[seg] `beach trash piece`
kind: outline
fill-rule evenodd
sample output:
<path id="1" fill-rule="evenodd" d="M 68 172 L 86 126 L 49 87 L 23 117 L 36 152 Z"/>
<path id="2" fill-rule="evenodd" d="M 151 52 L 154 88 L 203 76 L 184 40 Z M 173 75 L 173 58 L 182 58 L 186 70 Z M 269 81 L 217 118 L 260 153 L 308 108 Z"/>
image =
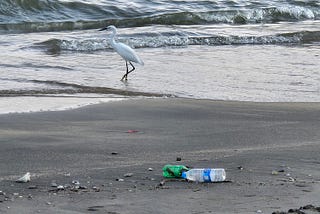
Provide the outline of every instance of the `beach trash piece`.
<path id="1" fill-rule="evenodd" d="M 131 134 L 134 133 L 138 133 L 140 131 L 136 130 L 131 130 L 131 129 L 126 132 Z"/>
<path id="2" fill-rule="evenodd" d="M 79 184 L 81 183 L 77 180 L 73 180 L 72 183 L 73 184 L 77 186 L 81 185 Z"/>
<path id="3" fill-rule="evenodd" d="M 31 177 L 30 172 L 27 172 L 27 173 L 15 181 L 18 183 L 26 183 L 30 181 L 31 179 Z"/>
<path id="4" fill-rule="evenodd" d="M 166 178 L 183 178 L 181 177 L 183 172 L 185 172 L 189 170 L 190 169 L 185 166 L 181 165 L 165 165 L 162 170 L 163 170 L 163 176 Z"/>
<path id="5" fill-rule="evenodd" d="M 226 173 L 224 169 L 222 168 L 217 168 L 213 169 L 207 168 L 208 169 L 201 168 L 199 169 L 190 169 L 189 171 L 183 172 L 182 173 L 182 178 L 186 179 L 190 181 L 199 182 L 222 182 L 226 180 Z"/>

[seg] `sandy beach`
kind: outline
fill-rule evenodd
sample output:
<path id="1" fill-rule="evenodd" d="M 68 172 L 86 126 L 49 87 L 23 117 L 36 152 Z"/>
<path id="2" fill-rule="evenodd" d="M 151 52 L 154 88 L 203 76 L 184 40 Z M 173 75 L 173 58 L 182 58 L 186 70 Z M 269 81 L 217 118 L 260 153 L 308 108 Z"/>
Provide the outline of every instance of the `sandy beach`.
<path id="1" fill-rule="evenodd" d="M 181 1 L 119 0 L 31 0 L 1 0 L 0 13 L 0 214 L 79 214 L 90 213 L 113 214 L 195 214 L 223 213 L 261 214 L 320 214 L 320 71 L 320 1 L 229 1 L 185 0 Z M 191 168 L 225 168 L 226 182 L 207 183 L 191 182 L 184 179 L 165 179 L 161 171 L 166 164 L 187 166 Z M 120 81 L 121 77 L 129 72 L 128 81 Z M 15 182 L 28 179 L 30 175 L 30 182 Z"/>
<path id="2" fill-rule="evenodd" d="M 320 185 L 320 130 L 320 103 L 266 103 L 232 102 L 171 98 L 169 99 L 136 99 L 96 105 L 65 111 L 13 114 L 0 115 L 0 213 L 107 213 L 112 214 L 139 213 L 271 213 L 278 211 L 286 211 L 310 204 L 319 207 Z M 164 180 L 163 185 L 162 168 L 166 164 L 180 164 L 192 167 L 226 168 L 228 183 L 194 183 L 176 180 Z M 27 172 L 31 172 L 31 181 L 27 183 L 16 183 L 15 180 Z M 74 188 L 76 180 L 80 183 L 81 189 Z M 60 191 L 54 184 L 65 186 Z M 177 161 L 178 156 L 182 161 Z"/>

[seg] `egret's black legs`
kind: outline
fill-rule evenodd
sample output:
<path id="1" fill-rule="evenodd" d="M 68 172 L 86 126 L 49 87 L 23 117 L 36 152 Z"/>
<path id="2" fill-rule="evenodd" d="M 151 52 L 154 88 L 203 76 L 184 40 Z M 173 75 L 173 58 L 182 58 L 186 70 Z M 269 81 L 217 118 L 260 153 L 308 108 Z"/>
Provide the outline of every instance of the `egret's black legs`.
<path id="1" fill-rule="evenodd" d="M 130 70 L 127 74 L 127 75 L 133 71 L 135 70 L 135 68 L 133 64 L 129 61 L 130 65 L 132 66 L 132 70 Z"/>
<path id="2" fill-rule="evenodd" d="M 129 60 L 129 62 L 132 67 L 132 68 L 129 72 L 128 65 L 128 61 L 126 61 L 126 74 L 124 74 L 124 75 L 121 80 L 121 81 L 126 80 L 127 82 L 127 78 L 128 74 L 135 70 L 135 68 L 131 62 Z"/>
<path id="3" fill-rule="evenodd" d="M 124 74 L 124 75 L 121 79 L 122 82 L 124 79 L 127 80 L 128 70 L 128 66 L 127 61 L 125 61 L 126 63 L 126 74 Z"/>

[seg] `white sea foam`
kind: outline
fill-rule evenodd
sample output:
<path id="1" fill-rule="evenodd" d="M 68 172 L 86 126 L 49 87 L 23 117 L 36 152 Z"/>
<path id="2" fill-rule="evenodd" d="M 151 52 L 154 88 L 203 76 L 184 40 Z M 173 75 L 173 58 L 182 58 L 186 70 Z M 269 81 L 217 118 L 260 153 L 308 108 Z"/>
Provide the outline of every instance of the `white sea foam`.
<path id="1" fill-rule="evenodd" d="M 67 97 L 69 96 L 63 97 L 35 97 L 32 96 L 28 97 L 0 97 L 0 114 L 17 113 L 37 112 L 48 111 L 59 111 L 79 108 L 84 106 L 108 102 L 124 100 L 126 98 L 105 98 L 83 97 Z"/>

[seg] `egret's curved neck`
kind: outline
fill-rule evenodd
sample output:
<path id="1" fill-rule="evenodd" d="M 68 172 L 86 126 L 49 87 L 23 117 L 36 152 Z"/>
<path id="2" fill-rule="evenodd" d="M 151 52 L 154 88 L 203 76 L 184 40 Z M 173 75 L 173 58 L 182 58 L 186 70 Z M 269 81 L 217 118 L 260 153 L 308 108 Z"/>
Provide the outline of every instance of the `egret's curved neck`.
<path id="1" fill-rule="evenodd" d="M 117 32 L 115 31 L 117 30 L 113 30 L 111 35 L 109 36 L 109 40 L 112 47 L 114 47 L 116 45 L 115 36 Z"/>

